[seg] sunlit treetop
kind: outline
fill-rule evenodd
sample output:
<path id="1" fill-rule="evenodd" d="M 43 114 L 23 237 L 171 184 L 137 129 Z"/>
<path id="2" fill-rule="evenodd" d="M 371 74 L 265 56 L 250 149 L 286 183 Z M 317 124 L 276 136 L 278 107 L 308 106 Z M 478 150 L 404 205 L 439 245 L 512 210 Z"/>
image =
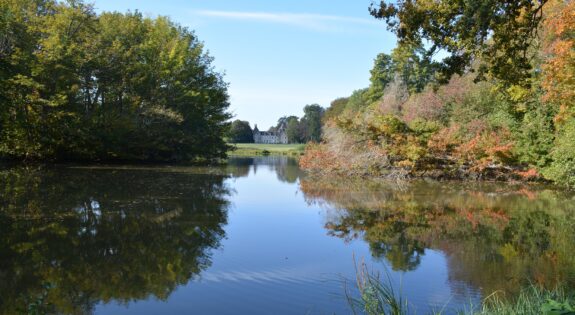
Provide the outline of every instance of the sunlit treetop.
<path id="1" fill-rule="evenodd" d="M 398 0 L 372 3 L 370 10 L 371 15 L 386 22 L 390 30 L 396 34 L 399 40 L 399 45 L 412 45 L 416 43 L 430 43 L 429 51 L 433 53 L 442 50 L 448 53 L 443 60 L 440 73 L 443 78 L 448 78 L 454 74 L 463 74 L 475 61 L 480 61 L 478 69 L 478 80 L 488 74 L 509 84 L 527 85 L 532 74 L 531 60 L 534 54 L 530 49 L 536 38 L 538 27 L 542 19 L 543 8 L 548 0 Z"/>
<path id="2" fill-rule="evenodd" d="M 545 28 L 547 32 L 547 37 L 544 45 L 547 58 L 543 66 L 544 75 L 543 76 L 542 85 L 545 91 L 544 100 L 556 104 L 560 106 L 560 110 L 556 118 L 559 122 L 564 122 L 571 117 L 575 117 L 575 5 L 575 1 L 570 1 L 555 0 L 550 2 L 546 15 Z"/>

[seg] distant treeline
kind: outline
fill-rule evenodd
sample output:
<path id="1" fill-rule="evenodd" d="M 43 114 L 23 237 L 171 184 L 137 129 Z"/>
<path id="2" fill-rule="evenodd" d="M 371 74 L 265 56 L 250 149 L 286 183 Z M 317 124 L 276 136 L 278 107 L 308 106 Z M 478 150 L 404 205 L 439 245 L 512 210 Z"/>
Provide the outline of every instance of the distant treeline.
<path id="1" fill-rule="evenodd" d="M 375 60 L 369 87 L 356 91 L 351 96 L 334 100 L 324 116 L 322 145 L 310 146 L 299 164 L 313 172 L 383 176 L 420 176 L 446 178 L 546 179 L 575 187 L 575 14 L 575 2 L 559 0 L 539 1 L 479 1 L 465 2 L 442 0 L 431 6 L 426 1 L 381 1 L 371 7 L 373 17 L 384 20 L 399 39 L 398 46 L 389 54 L 380 54 Z M 442 61 L 435 58 L 440 50 L 445 57 Z"/>
<path id="2" fill-rule="evenodd" d="M 279 119 L 276 126 L 273 126 L 268 129 L 269 132 L 277 132 L 281 130 L 285 131 L 288 139 L 288 143 L 296 143 L 319 142 L 321 139 L 321 124 L 325 111 L 320 105 L 316 104 L 304 106 L 304 115 L 301 119 L 296 116 L 284 116 Z M 228 138 L 231 143 L 254 143 L 253 130 L 248 121 L 236 120 L 232 122 Z"/>
<path id="3" fill-rule="evenodd" d="M 27 160 L 90 160 L 191 161 L 224 157 L 227 147 L 223 139 L 229 124 L 227 85 L 213 68 L 212 61 L 193 32 L 174 23 L 165 17 L 145 18 L 139 13 L 108 13 L 96 14 L 92 6 L 80 0 L 67 1 L 45 0 L 2 0 L 0 4 L 0 158 Z"/>

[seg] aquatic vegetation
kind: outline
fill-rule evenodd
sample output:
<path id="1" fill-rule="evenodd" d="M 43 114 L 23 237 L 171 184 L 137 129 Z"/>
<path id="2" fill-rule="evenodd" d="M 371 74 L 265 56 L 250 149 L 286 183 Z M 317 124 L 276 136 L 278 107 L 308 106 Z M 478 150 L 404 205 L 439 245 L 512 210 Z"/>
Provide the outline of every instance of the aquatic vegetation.
<path id="1" fill-rule="evenodd" d="M 353 314 L 380 315 L 409 315 L 426 314 L 439 315 L 443 314 L 482 315 L 575 315 L 575 296 L 569 294 L 563 289 L 559 288 L 548 290 L 532 285 L 524 287 L 516 298 L 508 298 L 500 292 L 494 292 L 485 298 L 480 305 L 470 305 L 466 308 L 459 310 L 434 310 L 418 312 L 411 308 L 409 301 L 394 289 L 394 284 L 390 281 L 382 281 L 379 275 L 370 273 L 364 265 L 358 271 L 358 281 L 355 294 L 346 292 Z"/>

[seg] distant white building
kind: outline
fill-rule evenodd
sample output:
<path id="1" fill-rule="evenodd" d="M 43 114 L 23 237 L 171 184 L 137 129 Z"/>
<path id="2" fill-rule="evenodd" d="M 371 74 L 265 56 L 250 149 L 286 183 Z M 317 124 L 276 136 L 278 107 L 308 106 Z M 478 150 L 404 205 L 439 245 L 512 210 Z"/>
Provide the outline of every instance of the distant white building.
<path id="1" fill-rule="evenodd" d="M 253 133 L 254 139 L 254 143 L 275 144 L 288 144 L 288 139 L 285 126 L 282 125 L 277 131 L 271 132 L 259 131 L 259 130 L 256 124 Z"/>

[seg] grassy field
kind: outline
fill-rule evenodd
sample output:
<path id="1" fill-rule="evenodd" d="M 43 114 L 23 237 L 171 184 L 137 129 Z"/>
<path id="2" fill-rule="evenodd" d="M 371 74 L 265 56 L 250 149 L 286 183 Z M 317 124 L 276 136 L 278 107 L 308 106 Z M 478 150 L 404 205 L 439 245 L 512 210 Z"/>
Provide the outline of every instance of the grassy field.
<path id="1" fill-rule="evenodd" d="M 227 154 L 234 156 L 247 156 L 270 155 L 299 155 L 303 152 L 305 148 L 305 144 L 264 144 L 244 143 L 239 144 L 229 144 L 236 148 L 231 150 Z"/>

